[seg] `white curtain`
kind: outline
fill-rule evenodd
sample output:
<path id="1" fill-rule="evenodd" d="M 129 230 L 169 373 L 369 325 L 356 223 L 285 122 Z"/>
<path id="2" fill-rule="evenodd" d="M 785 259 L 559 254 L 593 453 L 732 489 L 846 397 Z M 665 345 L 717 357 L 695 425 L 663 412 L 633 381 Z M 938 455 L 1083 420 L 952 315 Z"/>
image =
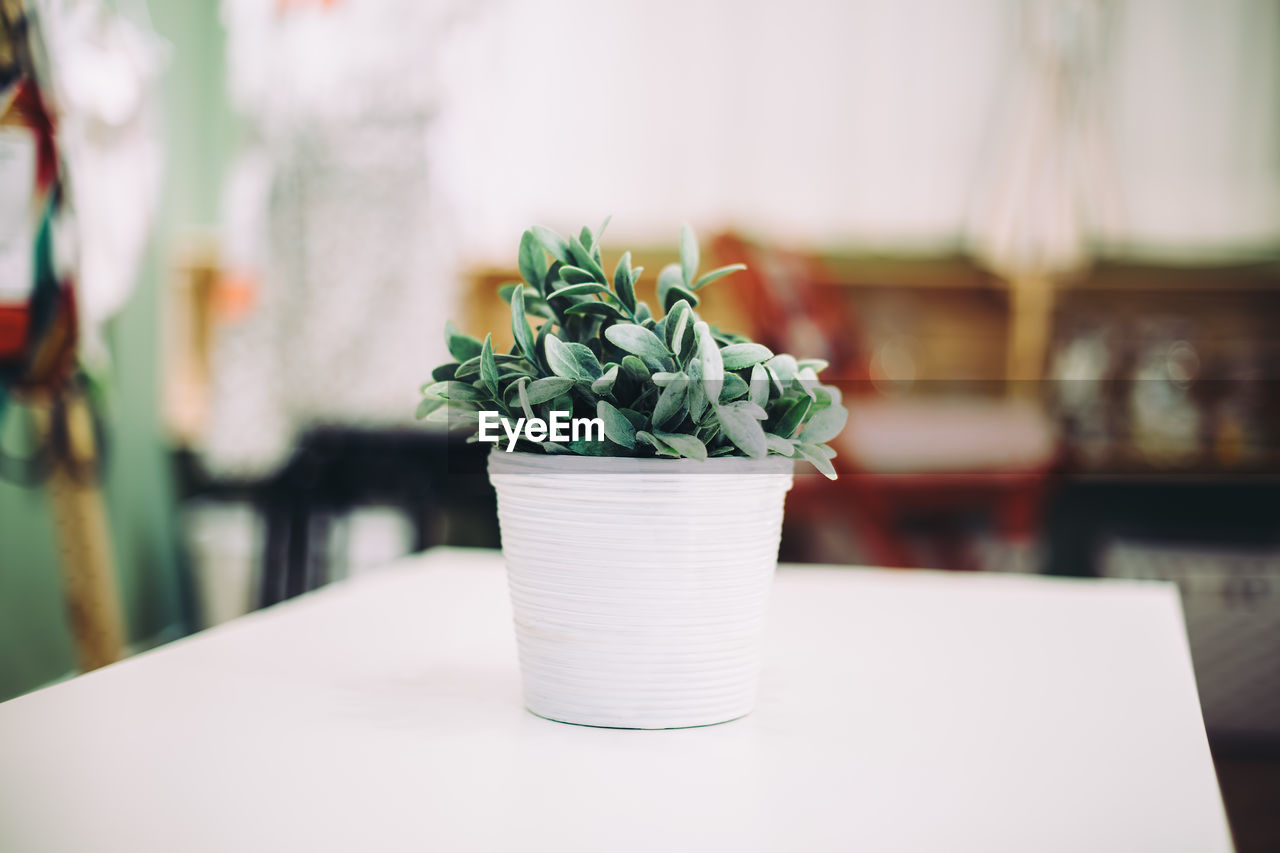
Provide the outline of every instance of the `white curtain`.
<path id="1" fill-rule="evenodd" d="M 533 220 L 569 228 L 614 213 L 613 242 L 671 242 L 681 221 L 708 227 L 734 225 L 790 241 L 908 250 L 958 249 L 1011 129 L 1024 79 L 1023 3 L 1018 0 L 793 0 L 786 2 L 635 0 L 601 3 L 584 0 L 510 1 L 493 5 L 447 46 L 438 156 L 461 208 L 458 220 L 468 254 L 483 259 L 508 259 L 523 227 Z M 1280 4 L 1243 0 L 1104 0 L 1106 50 L 1099 59 L 1101 140 L 1114 167 L 1116 212 L 1093 237 L 1107 253 L 1197 259 L 1276 249 L 1280 237 Z"/>

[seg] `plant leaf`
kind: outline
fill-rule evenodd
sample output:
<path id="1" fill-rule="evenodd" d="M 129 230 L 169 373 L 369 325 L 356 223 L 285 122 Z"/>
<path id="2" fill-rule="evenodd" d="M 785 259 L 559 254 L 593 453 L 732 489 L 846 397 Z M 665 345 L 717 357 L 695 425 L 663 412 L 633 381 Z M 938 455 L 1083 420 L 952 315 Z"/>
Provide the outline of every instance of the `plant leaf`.
<path id="1" fill-rule="evenodd" d="M 770 433 L 766 433 L 766 444 L 770 452 L 787 457 L 794 457 L 796 450 L 794 441 Z"/>
<path id="2" fill-rule="evenodd" d="M 735 370 L 744 368 L 764 362 L 772 358 L 774 354 L 765 346 L 754 343 L 735 343 L 721 349 L 721 356 L 726 370 Z"/>
<path id="3" fill-rule="evenodd" d="M 619 323 L 608 327 L 604 332 L 606 339 L 625 352 L 635 355 L 648 357 L 661 358 L 671 355 L 661 340 L 651 331 L 639 325 L 628 323 Z"/>
<path id="4" fill-rule="evenodd" d="M 480 369 L 482 381 L 492 397 L 497 398 L 499 375 L 493 351 L 491 335 L 487 335 L 482 347 Z"/>
<path id="5" fill-rule="evenodd" d="M 813 404 L 809 398 L 804 397 L 791 401 L 788 408 L 780 414 L 776 423 L 771 426 L 771 431 L 785 438 L 792 437 L 799 426 L 804 420 Z"/>
<path id="6" fill-rule="evenodd" d="M 803 441 L 808 444 L 824 444 L 838 436 L 846 424 L 849 414 L 843 406 L 835 405 L 818 410 L 808 421 L 801 436 Z"/>
<path id="7" fill-rule="evenodd" d="M 524 286 L 519 283 L 508 283 L 499 287 L 498 292 L 503 301 L 510 304 L 516 291 L 519 290 L 524 294 L 525 312 L 550 319 L 554 319 L 554 315 L 550 308 L 547 304 L 540 291 Z"/>
<path id="8" fill-rule="evenodd" d="M 623 254 L 616 267 L 613 280 L 615 291 L 620 301 L 627 311 L 633 313 L 635 309 L 635 298 L 634 285 L 632 277 L 633 273 L 630 267 L 631 256 L 629 251 Z"/>
<path id="9" fill-rule="evenodd" d="M 631 355 L 627 355 L 622 359 L 620 367 L 620 380 L 625 378 L 627 382 L 641 389 L 649 384 L 651 373 L 641 358 Z"/>
<path id="10" fill-rule="evenodd" d="M 786 394 L 799 369 L 795 359 L 789 354 L 780 354 L 769 360 L 765 364 L 775 382 L 780 394 Z"/>
<path id="11" fill-rule="evenodd" d="M 809 368 L 813 369 L 815 373 L 819 373 L 831 366 L 827 360 L 816 358 L 798 359 L 798 366 L 801 368 Z"/>
<path id="12" fill-rule="evenodd" d="M 535 339 L 535 353 L 538 357 L 537 364 L 546 369 L 550 369 L 545 357 L 545 341 L 548 337 L 553 324 L 549 321 L 541 325 L 538 330 Z"/>
<path id="13" fill-rule="evenodd" d="M 676 285 L 667 290 L 663 304 L 665 311 L 669 313 L 679 301 L 683 301 L 687 302 L 692 306 L 696 306 L 700 300 L 694 293 L 679 285 Z"/>
<path id="14" fill-rule="evenodd" d="M 479 416 L 477 411 L 459 411 L 451 408 L 447 410 L 439 410 L 447 412 L 447 421 L 449 429 L 468 428 L 473 428 L 478 424 Z"/>
<path id="15" fill-rule="evenodd" d="M 629 449 L 634 449 L 636 441 L 636 431 L 634 425 L 618 409 L 606 401 L 600 399 L 597 403 L 597 415 L 603 422 L 606 437 L 615 442 Z"/>
<path id="16" fill-rule="evenodd" d="M 451 401 L 447 406 L 441 407 L 433 410 L 425 416 L 425 420 L 430 423 L 435 423 L 448 422 L 450 414 L 453 410 Z"/>
<path id="17" fill-rule="evenodd" d="M 622 407 L 618 411 L 631 422 L 632 426 L 638 430 L 648 425 L 649 417 L 631 408 Z"/>
<path id="18" fill-rule="evenodd" d="M 577 237 L 572 237 L 569 243 L 569 249 L 578 266 L 591 274 L 595 280 L 603 284 L 608 280 L 600 264 L 595 258 L 592 252 L 584 246 L 582 241 Z"/>
<path id="19" fill-rule="evenodd" d="M 838 386 L 818 384 L 814 389 L 820 403 L 824 403 L 828 405 L 842 405 L 842 393 Z"/>
<path id="20" fill-rule="evenodd" d="M 603 372 L 602 368 L 594 352 L 588 347 L 580 343 L 570 342 L 564 345 L 572 354 L 588 381 L 593 381 L 601 376 Z"/>
<path id="21" fill-rule="evenodd" d="M 673 458 L 678 458 L 679 454 L 671 449 L 669 445 L 652 434 L 646 431 L 639 430 L 636 434 L 638 440 L 641 440 L 653 446 L 658 456 Z"/>
<path id="22" fill-rule="evenodd" d="M 538 239 L 532 230 L 526 230 L 522 235 L 518 255 L 518 266 L 525 281 L 536 290 L 542 292 L 547 269 L 546 258 L 544 250 Z"/>
<path id="23" fill-rule="evenodd" d="M 718 268 L 707 273 L 700 277 L 692 286 L 692 290 L 699 290 L 719 279 L 737 271 L 741 271 L 747 268 L 745 264 L 739 263 Z"/>
<path id="24" fill-rule="evenodd" d="M 546 319 L 551 320 L 557 320 L 556 314 L 552 310 L 542 295 L 531 291 L 525 290 L 525 309 L 526 313 Z"/>
<path id="25" fill-rule="evenodd" d="M 725 372 L 719 349 L 710 331 L 708 324 L 703 321 L 697 321 L 694 328 L 698 344 L 698 349 L 702 378 L 706 396 L 709 401 L 718 401 L 723 387 Z"/>
<path id="26" fill-rule="evenodd" d="M 425 418 L 433 412 L 447 404 L 448 400 L 439 396 L 426 396 L 421 400 L 416 409 L 415 417 L 420 420 Z"/>
<path id="27" fill-rule="evenodd" d="M 817 398 L 816 389 L 821 383 L 816 373 L 810 368 L 799 368 L 796 379 L 804 392 L 812 399 L 816 401 Z"/>
<path id="28" fill-rule="evenodd" d="M 701 461 L 707 459 L 707 450 L 704 444 L 694 436 L 681 433 L 671 433 L 659 431 L 655 431 L 654 435 L 682 457 L 694 459 Z"/>
<path id="29" fill-rule="evenodd" d="M 764 430 L 759 420 L 750 412 L 743 408 L 740 404 L 733 403 L 719 407 L 717 415 L 722 431 L 727 438 L 746 455 L 752 458 L 759 458 L 767 455 L 768 449 Z"/>
<path id="30" fill-rule="evenodd" d="M 763 407 L 767 405 L 770 397 L 770 381 L 767 370 L 762 364 L 755 364 L 752 369 L 748 383 L 749 387 L 748 396 L 749 400 L 759 406 Z"/>
<path id="31" fill-rule="evenodd" d="M 509 361 L 513 356 L 503 356 L 497 353 L 495 357 L 498 367 L 500 380 L 513 378 L 521 376 L 527 376 L 534 379 L 538 374 L 538 369 L 525 362 L 522 356 L 516 361 Z"/>
<path id="32" fill-rule="evenodd" d="M 481 392 L 475 388 L 472 384 L 462 381 L 454 380 L 449 383 L 447 395 L 446 395 L 451 402 L 469 402 L 480 401 L 485 399 Z"/>
<path id="33" fill-rule="evenodd" d="M 515 383 L 520 404 L 525 416 L 529 420 L 533 420 L 535 416 L 527 389 L 529 384 L 527 377 L 523 377 Z"/>
<path id="34" fill-rule="evenodd" d="M 617 320 L 625 319 L 625 315 L 617 308 L 611 304 L 604 302 L 597 301 L 593 302 L 583 302 L 567 307 L 564 313 L 568 316 L 588 315 Z"/>
<path id="35" fill-rule="evenodd" d="M 528 386 L 527 395 L 531 404 L 536 405 L 553 399 L 571 389 L 575 383 L 574 379 L 558 377 L 548 377 L 535 380 Z"/>
<path id="36" fill-rule="evenodd" d="M 469 335 L 462 333 L 450 320 L 445 326 L 446 345 L 452 357 L 459 362 L 464 362 L 480 354 L 482 347 L 480 340 Z"/>
<path id="37" fill-rule="evenodd" d="M 830 480 L 836 480 L 837 476 L 834 467 L 819 446 L 799 442 L 796 446 L 797 452 L 807 461 L 811 463 L 815 468 Z"/>
<path id="38" fill-rule="evenodd" d="M 692 308 L 688 300 L 680 299 L 673 304 L 665 319 L 665 337 L 668 348 L 678 357 L 685 349 L 687 336 L 691 338 L 692 332 L 689 320 L 692 313 Z"/>
<path id="39" fill-rule="evenodd" d="M 708 407 L 709 403 L 702 380 L 701 365 L 700 360 L 694 359 L 688 364 L 688 374 L 690 378 L 690 386 L 686 396 L 686 402 L 691 417 L 694 422 L 699 422 Z"/>
<path id="40" fill-rule="evenodd" d="M 686 224 L 682 228 L 680 250 L 682 281 L 685 287 L 692 289 L 698 267 L 700 262 L 699 249 L 695 234 L 690 226 Z"/>
<path id="41" fill-rule="evenodd" d="M 549 369 L 557 376 L 568 379 L 577 380 L 584 380 L 588 378 L 572 352 L 560 339 L 553 335 L 548 335 L 545 341 L 545 355 Z"/>
<path id="42" fill-rule="evenodd" d="M 584 225 L 581 230 L 579 236 L 579 240 L 584 248 L 588 251 L 597 264 L 602 264 L 600 245 L 598 236 L 593 234 L 589 228 Z"/>
<path id="43" fill-rule="evenodd" d="M 565 265 L 558 260 L 554 260 L 548 268 L 547 272 L 543 280 L 543 284 L 540 290 L 544 296 L 552 292 L 561 281 L 559 272 Z"/>
<path id="44" fill-rule="evenodd" d="M 523 288 L 519 288 L 513 294 L 511 305 L 512 315 L 512 328 L 515 340 L 521 352 L 531 361 L 535 361 L 535 355 L 534 336 L 526 317 Z"/>
<path id="45" fill-rule="evenodd" d="M 610 446 L 607 441 L 588 441 L 580 439 L 576 441 L 571 441 L 568 446 L 572 452 L 579 455 L 601 457 L 610 455 L 609 450 Z"/>
<path id="46" fill-rule="evenodd" d="M 681 375 L 679 379 L 670 383 L 664 388 L 655 405 L 652 422 L 655 427 L 661 427 L 670 424 L 678 424 L 683 418 L 685 410 L 685 399 L 688 386 L 687 377 Z"/>
<path id="47" fill-rule="evenodd" d="M 548 295 L 548 299 L 554 299 L 562 297 L 579 296 L 583 296 L 608 292 L 607 288 L 597 283 L 581 283 L 569 285 L 555 290 Z"/>
<path id="48" fill-rule="evenodd" d="M 572 285 L 588 283 L 595 283 L 595 277 L 588 271 L 575 266 L 566 265 L 561 267 L 560 272 L 560 278 L 568 285 Z"/>
<path id="49" fill-rule="evenodd" d="M 591 387 L 593 393 L 603 395 L 611 392 L 618 376 L 619 370 L 619 366 L 615 364 L 607 369 L 600 377 L 592 382 Z"/>
<path id="50" fill-rule="evenodd" d="M 669 264 L 660 271 L 657 283 L 657 291 L 658 303 L 664 306 L 664 311 L 667 303 L 667 295 L 671 288 L 684 285 L 680 264 Z"/>
<path id="51" fill-rule="evenodd" d="M 459 366 L 458 362 L 451 362 L 439 366 L 433 369 L 431 374 L 433 381 L 445 381 L 455 378 L 456 371 Z"/>
<path id="52" fill-rule="evenodd" d="M 569 244 L 563 237 L 551 229 L 541 226 L 533 226 L 532 231 L 538 241 L 549 254 L 562 264 L 570 264 Z"/>
<path id="53" fill-rule="evenodd" d="M 734 400 L 747 394 L 749 389 L 746 381 L 736 374 L 730 372 L 726 372 L 723 385 L 720 396 L 720 402 L 725 403 Z"/>

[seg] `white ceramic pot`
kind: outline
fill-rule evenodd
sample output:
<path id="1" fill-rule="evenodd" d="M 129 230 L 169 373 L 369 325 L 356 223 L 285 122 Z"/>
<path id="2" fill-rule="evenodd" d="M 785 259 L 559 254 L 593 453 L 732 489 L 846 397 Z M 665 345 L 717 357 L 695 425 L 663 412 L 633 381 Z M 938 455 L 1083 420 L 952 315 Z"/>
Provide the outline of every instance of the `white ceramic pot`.
<path id="1" fill-rule="evenodd" d="M 743 716 L 753 708 L 758 678 L 760 638 L 777 557 L 785 495 L 792 482 L 792 460 L 783 457 L 694 460 L 603 458 L 494 451 L 489 458 L 489 476 L 495 487 L 527 708 L 537 715 L 567 723 L 620 728 L 674 728 L 715 724 Z"/>

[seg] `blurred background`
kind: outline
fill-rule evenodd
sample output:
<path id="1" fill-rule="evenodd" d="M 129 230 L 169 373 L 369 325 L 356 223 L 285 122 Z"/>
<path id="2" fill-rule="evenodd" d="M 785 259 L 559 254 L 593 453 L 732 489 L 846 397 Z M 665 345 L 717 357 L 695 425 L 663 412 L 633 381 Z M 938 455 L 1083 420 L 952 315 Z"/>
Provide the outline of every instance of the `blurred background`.
<path id="1" fill-rule="evenodd" d="M 797 0 L 793 2 L 506 0 L 2 0 L 0 150 L 0 700 L 435 545 L 499 546 L 482 451 L 413 421 L 419 386 L 444 359 L 444 320 L 511 345 L 499 284 L 515 279 L 519 234 L 534 222 L 567 231 L 614 216 L 604 242 L 607 266 L 626 248 L 651 273 L 675 257 L 681 223 L 694 225 L 709 263 L 751 266 L 708 291 L 704 317 L 779 349 L 827 359 L 853 413 L 838 446 L 839 482 L 801 475 L 789 501 L 781 558 L 788 561 L 1162 579 L 1180 586 L 1210 740 L 1241 849 L 1280 848 L 1280 223 L 1280 4 L 1255 0 Z"/>

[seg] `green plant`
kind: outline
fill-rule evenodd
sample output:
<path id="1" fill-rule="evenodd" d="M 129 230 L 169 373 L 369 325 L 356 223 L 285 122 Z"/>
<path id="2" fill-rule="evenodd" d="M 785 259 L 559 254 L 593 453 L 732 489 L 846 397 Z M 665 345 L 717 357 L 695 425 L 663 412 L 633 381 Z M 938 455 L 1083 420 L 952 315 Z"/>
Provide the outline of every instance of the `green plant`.
<path id="1" fill-rule="evenodd" d="M 433 370 L 433 382 L 423 386 L 417 416 L 475 429 L 483 412 L 492 411 L 505 418 L 547 419 L 553 410 L 603 420 L 605 441 L 519 442 L 520 450 L 600 456 L 646 456 L 704 458 L 729 455 L 803 457 L 832 480 L 834 451 L 826 444 L 842 430 L 847 417 L 838 388 L 819 382 L 825 361 L 774 353 L 740 335 L 723 332 L 702 321 L 695 312 L 701 288 L 744 267 L 740 263 L 698 275 L 699 248 L 691 228 L 684 226 L 680 248 L 681 263 L 666 266 L 657 277 L 657 295 L 665 314 L 659 319 L 634 293 L 642 267 L 631 268 L 629 252 L 623 255 L 610 279 L 602 264 L 599 243 L 608 219 L 595 235 L 588 227 L 569 239 L 540 226 L 523 233 L 518 258 L 523 281 L 502 286 L 499 293 L 510 303 L 515 344 L 508 353 L 494 352 L 491 334 L 482 342 L 446 324 L 447 346 L 454 360 Z"/>

